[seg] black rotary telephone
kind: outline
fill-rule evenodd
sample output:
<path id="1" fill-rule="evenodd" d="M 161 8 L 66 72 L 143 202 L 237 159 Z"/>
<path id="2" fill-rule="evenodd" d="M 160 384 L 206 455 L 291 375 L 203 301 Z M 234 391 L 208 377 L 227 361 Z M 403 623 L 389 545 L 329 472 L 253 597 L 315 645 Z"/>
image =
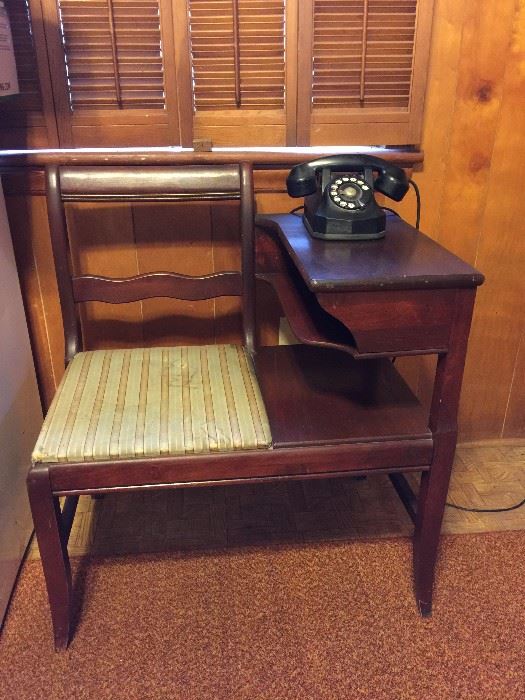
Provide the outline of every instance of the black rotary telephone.
<path id="1" fill-rule="evenodd" d="M 402 169 L 374 156 L 362 155 L 335 155 L 300 164 L 292 169 L 287 179 L 288 194 L 292 197 L 305 197 L 303 220 L 308 231 L 313 237 L 331 240 L 357 240 L 376 239 L 384 236 L 386 218 L 384 210 L 377 205 L 374 196 L 374 189 L 396 201 L 400 201 L 408 191 L 409 183 L 406 175 Z M 374 178 L 374 171 L 379 174 Z"/>

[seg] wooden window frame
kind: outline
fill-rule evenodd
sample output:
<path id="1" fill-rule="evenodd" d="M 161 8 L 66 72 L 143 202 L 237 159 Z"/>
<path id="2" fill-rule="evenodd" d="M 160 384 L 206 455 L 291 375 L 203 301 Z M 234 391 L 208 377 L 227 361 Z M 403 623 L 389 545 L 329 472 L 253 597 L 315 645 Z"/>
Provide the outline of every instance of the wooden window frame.
<path id="1" fill-rule="evenodd" d="M 335 141 L 351 127 L 351 138 L 339 142 L 354 145 L 362 144 L 387 145 L 392 146 L 410 144 L 418 144 L 420 140 L 423 116 L 434 4 L 434 0 L 418 0 L 417 9 L 410 104 L 408 109 L 371 109 L 353 108 L 339 109 L 329 108 L 313 109 L 312 104 L 312 68 L 314 9 L 315 0 L 301 0 L 301 12 L 299 17 L 298 42 L 303 51 L 298 57 L 297 146 L 313 146 L 336 145 Z M 303 48 L 310 47 L 309 51 Z"/>
<path id="2" fill-rule="evenodd" d="M 71 110 L 57 4 L 56 0 L 29 0 L 42 96 L 43 114 L 27 112 L 24 129 L 32 134 L 24 145 L 28 147 L 61 147 L 65 148 L 182 146 L 190 148 L 199 140 L 221 147 L 287 147 L 375 145 L 402 146 L 420 144 L 434 0 L 418 0 L 410 104 L 408 109 L 326 108 L 312 106 L 312 81 L 314 0 L 286 0 L 285 69 L 285 101 L 283 109 L 234 109 L 194 111 L 189 24 L 189 0 L 159 0 L 166 100 L 165 109 L 89 109 Z M 8 126 L 12 133 L 24 130 L 14 122 Z M 18 137 L 13 146 L 23 145 Z M 1 144 L 9 147 L 5 137 Z"/>
<path id="3" fill-rule="evenodd" d="M 148 134 L 141 143 L 152 146 L 172 144 L 176 145 L 180 144 L 175 65 L 173 50 L 163 50 L 165 96 L 165 109 L 84 109 L 76 111 L 71 111 L 67 83 L 66 67 L 61 37 L 58 4 L 55 0 L 41 0 L 46 31 L 46 40 L 51 74 L 60 78 L 53 81 L 55 106 L 59 137 L 60 147 L 119 146 L 138 142 L 136 137 L 143 133 L 145 126 L 150 127 Z M 172 6 L 171 0 L 158 0 L 160 12 L 161 38 L 163 47 L 172 48 L 174 44 Z"/>
<path id="4" fill-rule="evenodd" d="M 286 12 L 285 55 L 294 57 L 294 60 L 285 62 L 285 100 L 284 109 L 272 110 L 239 110 L 233 109 L 194 111 L 191 77 L 191 46 L 189 26 L 189 1 L 175 3 L 174 24 L 174 32 L 176 60 L 181 78 L 179 86 L 179 108 L 181 128 L 181 145 L 191 147 L 195 140 L 211 140 L 215 146 L 232 146 L 230 136 L 233 131 L 255 132 L 259 140 L 257 144 L 250 137 L 246 143 L 235 143 L 237 147 L 258 145 L 262 147 L 277 145 L 295 145 L 296 115 L 296 71 L 298 10 L 301 0 L 286 0 Z M 275 138 L 276 128 L 282 136 L 277 143 Z"/>

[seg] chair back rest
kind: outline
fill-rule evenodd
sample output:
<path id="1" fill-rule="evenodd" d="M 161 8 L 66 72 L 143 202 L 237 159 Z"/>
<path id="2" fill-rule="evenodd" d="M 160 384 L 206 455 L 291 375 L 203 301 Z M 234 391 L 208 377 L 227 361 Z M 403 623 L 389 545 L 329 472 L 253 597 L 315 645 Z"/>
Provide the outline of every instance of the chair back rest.
<path id="1" fill-rule="evenodd" d="M 51 165 L 46 168 L 47 198 L 52 247 L 64 325 L 66 363 L 83 348 L 76 306 L 78 302 L 99 301 L 110 303 L 123 303 L 156 297 L 168 297 L 185 300 L 207 299 L 222 296 L 240 296 L 242 300 L 242 314 L 244 342 L 250 351 L 254 350 L 255 304 L 253 175 L 251 163 L 226 165 L 141 167 L 137 166 L 63 166 Z M 72 275 L 69 255 L 69 237 L 64 205 L 68 202 L 100 202 L 117 201 L 142 202 L 240 200 L 241 271 L 226 271 L 199 277 L 178 274 L 172 271 L 162 271 L 125 278 L 113 278 L 91 275 Z"/>

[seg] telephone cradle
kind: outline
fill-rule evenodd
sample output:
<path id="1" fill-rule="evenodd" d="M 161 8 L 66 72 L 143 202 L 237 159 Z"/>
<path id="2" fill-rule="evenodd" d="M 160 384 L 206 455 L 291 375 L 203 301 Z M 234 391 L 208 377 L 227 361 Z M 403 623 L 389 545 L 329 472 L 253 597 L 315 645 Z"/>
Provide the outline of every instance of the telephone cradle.
<path id="1" fill-rule="evenodd" d="M 362 155 L 337 155 L 318 159 L 295 166 L 291 171 L 287 179 L 287 189 L 290 197 L 305 197 L 303 222 L 310 235 L 316 238 L 331 240 L 357 240 L 378 239 L 384 237 L 386 224 L 385 212 L 377 203 L 374 196 L 374 189 L 396 201 L 400 201 L 408 191 L 409 183 L 406 174 L 402 169 L 374 156 Z M 374 178 L 374 171 L 379 174 Z"/>

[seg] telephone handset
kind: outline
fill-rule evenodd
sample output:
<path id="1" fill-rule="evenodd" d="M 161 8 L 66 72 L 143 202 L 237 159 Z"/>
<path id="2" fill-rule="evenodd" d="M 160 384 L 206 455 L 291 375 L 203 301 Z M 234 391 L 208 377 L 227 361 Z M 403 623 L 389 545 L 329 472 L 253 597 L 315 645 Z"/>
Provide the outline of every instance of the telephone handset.
<path id="1" fill-rule="evenodd" d="M 308 231 L 313 237 L 332 240 L 361 240 L 382 238 L 385 233 L 386 216 L 383 209 L 377 205 L 374 196 L 374 189 L 396 201 L 400 201 L 408 191 L 409 185 L 407 177 L 402 169 L 374 156 L 362 155 L 338 155 L 318 159 L 294 166 L 287 178 L 287 190 L 290 197 L 305 197 L 303 220 Z M 379 174 L 374 179 L 374 172 Z"/>

